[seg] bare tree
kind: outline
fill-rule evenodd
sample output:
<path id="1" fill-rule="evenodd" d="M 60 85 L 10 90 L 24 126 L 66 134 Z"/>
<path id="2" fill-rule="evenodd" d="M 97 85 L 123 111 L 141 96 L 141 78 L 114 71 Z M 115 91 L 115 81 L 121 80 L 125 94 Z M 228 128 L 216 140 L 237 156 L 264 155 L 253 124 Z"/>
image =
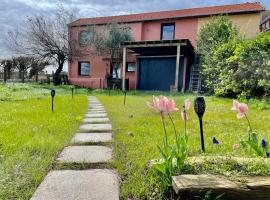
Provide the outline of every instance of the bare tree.
<path id="1" fill-rule="evenodd" d="M 27 75 L 27 72 L 35 62 L 35 59 L 32 57 L 26 57 L 21 56 L 17 57 L 13 57 L 12 61 L 13 63 L 14 68 L 16 68 L 19 72 L 19 76 L 24 84 L 25 80 L 25 76 Z"/>
<path id="2" fill-rule="evenodd" d="M 9 79 L 10 79 L 11 73 L 11 72 L 13 68 L 12 60 L 7 59 L 5 60 L 1 60 L 0 62 L 0 66 L 3 72 L 4 76 L 3 79 L 4 77 L 4 82 L 6 82 L 8 78 Z"/>
<path id="3" fill-rule="evenodd" d="M 69 43 L 68 30 L 67 24 L 71 22 L 74 18 L 74 15 L 70 12 L 64 9 L 63 6 L 59 6 L 58 11 L 51 16 L 33 16 L 28 18 L 24 27 L 9 32 L 8 41 L 9 47 L 18 54 L 24 56 L 33 57 L 38 60 L 43 62 L 55 64 L 58 66 L 54 74 L 54 84 L 59 85 L 61 82 L 60 73 L 62 72 L 64 64 L 69 58 L 73 52 L 70 48 L 72 45 Z"/>
<path id="4" fill-rule="evenodd" d="M 36 83 L 38 80 L 38 73 L 44 70 L 47 65 L 48 67 L 49 63 L 45 62 L 40 62 L 36 61 L 31 65 L 29 73 L 29 78 L 31 78 L 35 76 Z"/>
<path id="5" fill-rule="evenodd" d="M 90 31 L 88 44 L 91 48 L 94 53 L 98 55 L 103 57 L 108 58 L 108 59 L 110 63 L 110 74 L 112 74 L 113 70 L 117 70 L 113 65 L 115 63 L 119 63 L 122 57 L 121 44 L 122 43 L 128 41 L 132 41 L 133 39 L 130 27 L 128 25 L 124 24 L 119 24 L 115 22 L 106 25 L 104 28 L 98 29 L 94 27 L 89 27 L 89 31 Z M 116 76 L 118 76 L 116 71 L 115 72 Z"/>

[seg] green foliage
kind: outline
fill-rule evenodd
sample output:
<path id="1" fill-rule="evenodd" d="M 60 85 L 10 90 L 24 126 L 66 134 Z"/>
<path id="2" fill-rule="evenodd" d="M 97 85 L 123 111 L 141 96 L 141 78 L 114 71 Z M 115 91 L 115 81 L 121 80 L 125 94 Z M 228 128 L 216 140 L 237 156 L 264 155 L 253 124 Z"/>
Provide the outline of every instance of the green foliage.
<path id="1" fill-rule="evenodd" d="M 88 31 L 92 34 L 89 34 L 89 43 L 88 43 L 93 49 L 94 53 L 104 56 L 109 56 L 109 58 L 115 58 L 116 54 L 119 53 L 121 45 L 122 42 L 131 41 L 133 40 L 132 35 L 131 28 L 127 25 L 121 25 L 115 22 L 114 23 L 110 23 L 106 25 L 106 26 L 99 29 L 95 27 L 89 27 Z"/>
<path id="2" fill-rule="evenodd" d="M 213 56 L 215 56 L 215 52 L 220 45 L 228 43 L 237 39 L 238 35 L 236 28 L 232 24 L 226 16 L 220 16 L 218 17 L 214 17 L 210 22 L 206 24 L 200 29 L 200 33 L 198 39 L 198 43 L 197 52 L 200 57 L 200 69 L 202 77 L 204 82 L 204 86 L 211 92 L 213 92 L 216 85 L 218 85 L 219 81 L 216 77 L 219 75 L 222 66 L 218 66 L 214 59 L 213 61 Z M 217 59 L 222 63 L 222 60 Z M 230 53 L 229 49 L 227 53 Z"/>
<path id="3" fill-rule="evenodd" d="M 161 179 L 167 187 L 171 186 L 172 181 L 171 177 L 177 173 L 182 172 L 182 171 L 184 167 L 184 162 L 186 161 L 187 155 L 187 143 L 186 138 L 182 136 L 177 138 L 175 146 L 171 146 L 169 145 L 162 147 L 158 146 L 158 150 L 162 158 L 163 159 L 159 161 L 155 163 L 154 162 L 153 168 L 157 171 L 159 175 L 161 175 L 162 179 Z"/>
<path id="4" fill-rule="evenodd" d="M 267 157 L 266 154 L 267 151 L 268 153 L 267 147 L 263 148 L 262 149 L 261 143 L 258 139 L 257 133 L 253 132 L 250 134 L 251 136 L 250 140 L 245 141 L 241 141 L 241 143 L 242 147 L 246 150 L 247 154 L 251 148 L 257 155 L 258 156 L 263 157 Z"/>
<path id="5" fill-rule="evenodd" d="M 200 64 L 204 85 L 208 88 L 210 92 L 213 92 L 217 95 L 228 96 L 242 98 L 247 98 L 269 96 L 270 94 L 270 61 L 269 57 L 270 53 L 270 32 L 259 33 L 255 39 L 244 39 L 239 37 L 236 30 L 226 17 L 218 17 L 220 18 L 215 18 L 201 29 L 198 44 L 198 51 L 201 59 Z"/>

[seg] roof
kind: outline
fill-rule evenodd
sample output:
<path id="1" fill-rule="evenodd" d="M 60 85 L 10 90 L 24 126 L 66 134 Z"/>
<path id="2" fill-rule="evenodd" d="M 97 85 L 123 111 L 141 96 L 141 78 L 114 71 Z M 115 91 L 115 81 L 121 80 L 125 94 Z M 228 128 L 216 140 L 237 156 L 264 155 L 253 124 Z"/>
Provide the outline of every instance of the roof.
<path id="1" fill-rule="evenodd" d="M 247 3 L 237 4 L 218 6 L 206 7 L 196 8 L 177 10 L 166 11 L 154 12 L 135 14 L 126 15 L 112 16 L 103 17 L 89 18 L 82 18 L 72 22 L 68 26 L 79 26 L 95 24 L 105 24 L 113 22 L 128 23 L 132 22 L 149 21 L 153 21 L 163 19 L 187 18 L 196 17 L 200 17 L 212 15 L 225 14 L 250 13 L 248 12 L 260 12 L 265 10 L 265 7 L 259 2 L 255 2 L 253 3 Z"/>

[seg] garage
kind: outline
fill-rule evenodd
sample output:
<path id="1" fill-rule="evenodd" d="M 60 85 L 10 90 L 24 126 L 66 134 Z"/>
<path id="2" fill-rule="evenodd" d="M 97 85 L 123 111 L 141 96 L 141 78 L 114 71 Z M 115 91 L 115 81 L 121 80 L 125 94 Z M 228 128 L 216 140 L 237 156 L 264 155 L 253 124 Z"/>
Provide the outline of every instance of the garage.
<path id="1" fill-rule="evenodd" d="M 179 40 L 170 40 L 148 41 L 140 41 L 126 42 L 122 44 L 123 48 L 123 60 L 122 89 L 125 90 L 126 86 L 126 66 L 127 53 L 133 53 L 136 58 L 137 62 L 136 67 L 136 90 L 157 91 L 173 91 L 177 92 L 180 91 L 184 92 L 188 88 L 192 63 L 194 58 L 194 49 L 189 40 L 185 39 Z"/>
<path id="2" fill-rule="evenodd" d="M 137 89 L 140 90 L 147 90 L 166 91 L 170 91 L 173 86 L 174 86 L 175 82 L 175 75 L 176 57 L 174 56 L 168 57 L 164 57 L 160 56 L 162 57 L 148 58 L 140 58 L 138 61 L 138 66 Z M 183 76 L 183 70 L 184 58 L 180 57 L 179 71 L 178 82 L 178 88 L 182 88 Z"/>

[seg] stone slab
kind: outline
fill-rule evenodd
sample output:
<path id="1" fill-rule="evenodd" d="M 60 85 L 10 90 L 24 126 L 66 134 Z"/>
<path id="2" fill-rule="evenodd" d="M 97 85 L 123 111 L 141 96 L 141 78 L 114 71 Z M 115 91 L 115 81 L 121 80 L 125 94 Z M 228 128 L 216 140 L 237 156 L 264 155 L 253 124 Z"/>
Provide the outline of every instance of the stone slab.
<path id="1" fill-rule="evenodd" d="M 96 118 L 107 117 L 107 114 L 105 113 L 100 113 L 96 114 L 86 114 L 85 116 L 89 118 Z"/>
<path id="2" fill-rule="evenodd" d="M 100 103 L 89 103 L 89 106 L 104 106 Z"/>
<path id="3" fill-rule="evenodd" d="M 86 143 L 93 142 L 91 143 L 104 142 L 111 142 L 112 140 L 112 133 L 78 133 L 73 137 L 72 142 L 75 143 Z"/>
<path id="4" fill-rule="evenodd" d="M 87 114 L 106 114 L 106 111 L 90 111 L 88 110 Z"/>
<path id="5" fill-rule="evenodd" d="M 57 159 L 60 163 L 104 163 L 112 160 L 113 156 L 112 149 L 108 147 L 102 146 L 67 146 L 69 147 L 65 147 L 63 151 L 62 151 Z"/>
<path id="6" fill-rule="evenodd" d="M 110 124 L 82 124 L 79 128 L 79 130 L 84 131 L 90 132 L 97 131 L 111 131 L 112 129 L 112 125 Z"/>
<path id="7" fill-rule="evenodd" d="M 93 108 L 89 108 L 88 111 L 105 111 L 105 109 L 103 108 L 96 108 L 98 109 Z"/>
<path id="8" fill-rule="evenodd" d="M 86 123 L 96 123 L 94 122 L 99 123 L 104 123 L 109 122 L 109 118 L 87 118 L 83 119 L 83 122 Z"/>
<path id="9" fill-rule="evenodd" d="M 185 199 L 189 199 L 189 198 L 210 190 L 216 195 L 224 194 L 221 199 L 240 200 L 268 200 L 270 196 L 270 177 L 262 177 L 264 176 L 256 177 L 242 177 L 237 180 L 235 176 L 234 182 L 223 176 L 203 174 L 204 175 L 188 175 L 172 176 L 172 184 L 175 191 L 181 198 Z"/>
<path id="10" fill-rule="evenodd" d="M 119 200 L 119 184 L 118 177 L 117 173 L 113 170 L 103 169 L 92 169 L 90 170 L 64 170 L 52 171 L 47 175 L 34 194 L 30 200 Z"/>
<path id="11" fill-rule="evenodd" d="M 92 109 L 104 109 L 104 106 L 91 106 L 90 104 L 89 108 Z"/>

